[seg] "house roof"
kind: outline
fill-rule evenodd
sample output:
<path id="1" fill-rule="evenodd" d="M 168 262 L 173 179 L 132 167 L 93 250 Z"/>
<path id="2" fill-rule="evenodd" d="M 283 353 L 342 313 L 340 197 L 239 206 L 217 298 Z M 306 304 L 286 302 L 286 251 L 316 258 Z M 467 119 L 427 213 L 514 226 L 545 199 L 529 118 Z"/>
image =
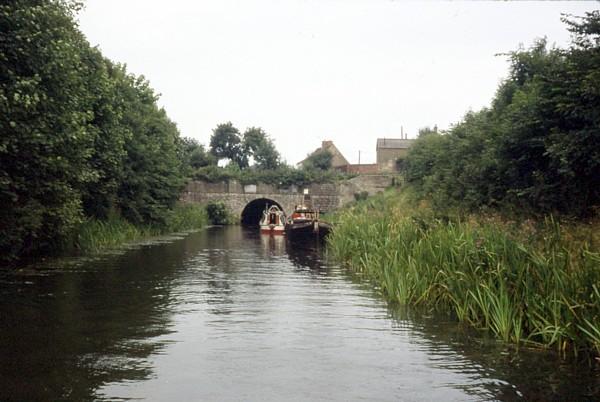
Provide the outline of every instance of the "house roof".
<path id="1" fill-rule="evenodd" d="M 405 149 L 410 148 L 415 139 L 398 139 L 382 138 L 378 138 L 376 148 L 379 149 Z"/>
<path id="2" fill-rule="evenodd" d="M 333 157 L 332 162 L 332 166 L 334 167 L 348 165 L 349 163 L 343 155 L 337 148 L 332 141 L 322 141 L 322 146 L 318 148 L 307 156 L 307 157 L 298 163 L 298 166 L 302 164 L 309 158 L 314 154 L 322 150 L 327 150 L 332 153 Z"/>

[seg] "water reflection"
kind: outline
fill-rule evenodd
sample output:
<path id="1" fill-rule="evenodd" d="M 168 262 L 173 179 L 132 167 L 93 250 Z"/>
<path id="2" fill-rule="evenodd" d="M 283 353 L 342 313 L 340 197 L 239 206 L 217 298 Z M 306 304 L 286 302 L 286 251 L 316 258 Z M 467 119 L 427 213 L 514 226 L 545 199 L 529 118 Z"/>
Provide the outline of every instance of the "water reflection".
<path id="1" fill-rule="evenodd" d="M 322 243 L 291 243 L 283 237 L 262 236 L 255 230 L 231 227 L 212 228 L 173 242 L 148 245 L 122 254 L 77 264 L 18 275 L 6 274 L 0 278 L 0 303 L 0 400 L 117 400 L 121 399 L 178 400 L 504 400 L 595 399 L 600 393 L 598 368 L 562 362 L 550 353 L 526 350 L 515 351 L 456 324 L 450 319 L 414 310 L 387 307 L 367 283 L 326 259 Z"/>
<path id="2" fill-rule="evenodd" d="M 198 237 L 193 236 L 174 242 L 146 246 L 123 254 L 81 264 L 65 263 L 71 269 L 62 269 L 63 265 L 58 261 L 35 274 L 29 270 L 25 276 L 3 273 L 4 284 L 0 298 L 0 362 L 0 400 L 94 400 L 94 390 L 104 383 L 115 381 L 139 381 L 151 377 L 152 368 L 147 359 L 150 355 L 162 353 L 167 345 L 161 338 L 172 331 L 169 319 L 171 308 L 171 291 L 176 268 L 199 249 Z"/>
<path id="3" fill-rule="evenodd" d="M 272 257 L 279 257 L 284 255 L 286 251 L 286 240 L 285 236 L 281 235 L 260 234 L 260 241 L 263 253 L 263 256 L 267 258 Z"/>
<path id="4" fill-rule="evenodd" d="M 564 400 L 597 400 L 600 395 L 600 367 L 589 360 L 572 357 L 561 357 L 553 351 L 507 345 L 486 334 L 469 327 L 459 325 L 448 317 L 399 306 L 388 306 L 388 312 L 393 321 L 395 330 L 412 332 L 411 342 L 429 352 L 429 365 L 433 368 L 467 374 L 465 383 L 452 383 L 446 384 L 462 391 L 478 400 L 491 400 L 514 401 L 518 400 L 537 401 Z"/>

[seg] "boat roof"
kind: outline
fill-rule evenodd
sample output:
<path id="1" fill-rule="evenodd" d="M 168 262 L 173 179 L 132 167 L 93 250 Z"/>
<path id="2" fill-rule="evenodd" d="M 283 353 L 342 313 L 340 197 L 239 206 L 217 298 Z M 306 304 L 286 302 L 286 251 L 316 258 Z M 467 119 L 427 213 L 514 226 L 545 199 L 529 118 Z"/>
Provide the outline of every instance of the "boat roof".
<path id="1" fill-rule="evenodd" d="M 306 206 L 302 205 L 299 205 L 295 207 L 295 211 L 302 212 L 315 212 L 315 210 Z"/>

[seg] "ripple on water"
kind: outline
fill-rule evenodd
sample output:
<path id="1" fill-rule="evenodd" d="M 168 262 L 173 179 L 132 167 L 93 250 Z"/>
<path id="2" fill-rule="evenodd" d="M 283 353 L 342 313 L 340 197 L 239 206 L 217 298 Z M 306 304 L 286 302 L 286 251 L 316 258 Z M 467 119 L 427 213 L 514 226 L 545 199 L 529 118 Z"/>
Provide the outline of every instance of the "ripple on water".
<path id="1" fill-rule="evenodd" d="M 553 355 L 523 351 L 501 355 L 506 348 L 466 330 L 444 317 L 423 314 L 407 309 L 389 308 L 369 285 L 359 282 L 340 267 L 324 259 L 321 249 L 291 247 L 284 239 L 262 238 L 253 232 L 232 228 L 211 228 L 203 232 L 140 243 L 134 248 L 92 258 L 55 262 L 51 268 L 0 277 L 0 311 L 4 326 L 0 331 L 0 390 L 0 399 L 27 400 L 128 400 L 138 398 L 146 400 L 365 400 L 372 401 L 557 399 L 561 394 L 581 399 L 598 392 L 598 380 L 577 365 L 557 365 Z"/>

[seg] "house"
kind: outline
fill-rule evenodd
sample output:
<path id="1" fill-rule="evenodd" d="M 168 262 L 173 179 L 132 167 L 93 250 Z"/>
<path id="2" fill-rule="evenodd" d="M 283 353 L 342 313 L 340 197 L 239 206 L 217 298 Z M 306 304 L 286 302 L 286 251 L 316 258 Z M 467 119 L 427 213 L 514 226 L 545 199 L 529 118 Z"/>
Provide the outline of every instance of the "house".
<path id="1" fill-rule="evenodd" d="M 333 143 L 333 141 L 322 141 L 322 145 L 310 154 L 305 159 L 298 163 L 298 165 L 303 165 L 306 160 L 311 156 L 316 153 L 322 150 L 329 151 L 332 155 L 332 168 L 338 170 L 346 171 L 347 167 L 349 163 L 343 155 L 337 148 Z"/>
<path id="2" fill-rule="evenodd" d="M 333 141 L 323 141 L 321 146 L 310 154 L 302 161 L 297 164 L 301 167 L 309 157 L 322 150 L 328 150 L 332 155 L 332 168 L 339 171 L 354 174 L 374 174 L 398 171 L 398 160 L 406 157 L 408 150 L 415 140 L 409 138 L 403 133 L 401 138 L 396 138 L 392 139 L 386 138 L 381 138 L 377 139 L 376 149 L 377 159 L 376 164 L 350 164 L 343 155 L 333 143 Z"/>
<path id="3" fill-rule="evenodd" d="M 380 138 L 377 139 L 376 149 L 377 157 L 377 164 L 379 172 L 390 172 L 397 171 L 397 161 L 406 157 L 408 150 L 415 140 L 413 139 L 405 138 L 407 137 L 398 139 Z"/>

